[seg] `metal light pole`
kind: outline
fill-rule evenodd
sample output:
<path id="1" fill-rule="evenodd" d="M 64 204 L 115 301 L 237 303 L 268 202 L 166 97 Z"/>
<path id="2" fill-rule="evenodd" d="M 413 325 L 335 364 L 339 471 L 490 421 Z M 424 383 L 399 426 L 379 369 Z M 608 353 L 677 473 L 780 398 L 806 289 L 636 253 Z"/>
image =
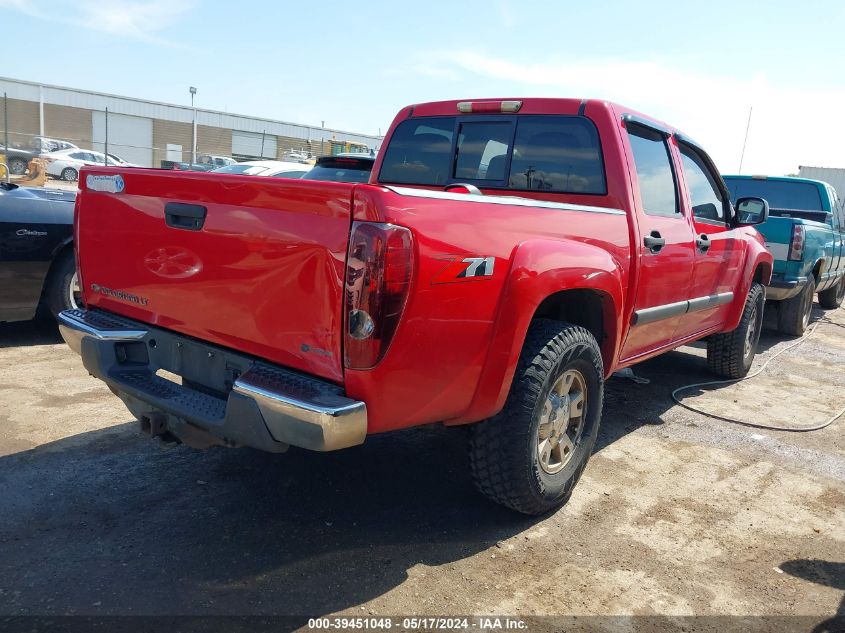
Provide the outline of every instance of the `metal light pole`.
<path id="1" fill-rule="evenodd" d="M 109 117 L 108 113 L 108 109 L 106 106 L 105 111 L 105 131 L 104 154 L 104 165 L 108 166 L 108 118 Z"/>
<path id="2" fill-rule="evenodd" d="M 193 111 L 192 132 L 192 150 L 191 154 L 192 158 L 191 163 L 196 164 L 196 146 L 197 124 L 197 113 L 194 107 L 194 97 L 197 92 L 197 88 L 192 86 L 188 88 L 191 96 L 191 107 Z"/>
<path id="3" fill-rule="evenodd" d="M 9 145 L 8 134 L 8 118 L 7 113 L 8 111 L 7 94 L 5 91 L 3 97 L 4 135 L 4 152 L 6 164 L 5 171 L 5 179 L 7 184 L 10 184 L 11 180 L 10 176 L 11 176 L 8 164 L 9 161 L 8 156 Z"/>

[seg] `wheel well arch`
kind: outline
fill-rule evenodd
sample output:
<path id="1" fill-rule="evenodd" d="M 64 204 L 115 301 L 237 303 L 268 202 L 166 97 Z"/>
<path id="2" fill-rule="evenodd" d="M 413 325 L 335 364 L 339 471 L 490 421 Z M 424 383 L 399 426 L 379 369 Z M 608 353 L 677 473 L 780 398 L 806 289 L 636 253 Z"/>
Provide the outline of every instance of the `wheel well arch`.
<path id="1" fill-rule="evenodd" d="M 58 245 L 54 251 L 53 256 L 42 286 L 41 298 L 42 302 L 47 289 L 52 280 L 53 274 L 60 259 L 69 255 L 73 256 L 74 250 L 74 243 L 72 239 L 68 239 L 68 240 Z"/>
<path id="2" fill-rule="evenodd" d="M 604 367 L 609 367 L 613 364 L 616 344 L 616 326 L 615 307 L 611 296 L 600 290 L 582 288 L 562 290 L 546 297 L 535 310 L 532 320 L 547 318 L 562 321 L 583 327 L 594 336 L 601 350 Z"/>
<path id="3" fill-rule="evenodd" d="M 824 258 L 821 258 L 817 261 L 816 261 L 811 270 L 811 273 L 815 280 L 815 284 L 818 285 L 820 278 L 821 274 L 821 270 L 824 264 Z"/>
<path id="4" fill-rule="evenodd" d="M 770 283 L 772 271 L 772 266 L 766 262 L 762 262 L 757 264 L 751 281 L 767 285 Z"/>

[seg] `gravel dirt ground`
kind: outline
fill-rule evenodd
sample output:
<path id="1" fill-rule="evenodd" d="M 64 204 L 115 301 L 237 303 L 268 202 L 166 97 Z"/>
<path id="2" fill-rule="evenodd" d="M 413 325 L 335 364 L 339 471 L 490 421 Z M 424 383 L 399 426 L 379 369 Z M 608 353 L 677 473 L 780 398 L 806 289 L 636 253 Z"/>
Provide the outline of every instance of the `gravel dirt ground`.
<path id="1" fill-rule="evenodd" d="M 567 507 L 545 518 L 524 518 L 490 504 L 476 494 L 466 472 L 464 431 L 431 427 L 371 438 L 362 446 L 330 455 L 292 449 L 279 457 L 245 449 L 198 451 L 142 438 L 121 402 L 85 372 L 78 357 L 61 343 L 53 324 L 0 324 L 0 615 L 117 614 L 283 614 L 302 615 L 515 614 L 811 615 L 820 620 L 845 611 L 845 418 L 822 431 L 802 435 L 772 432 L 718 422 L 674 405 L 668 394 L 677 386 L 712 379 L 705 366 L 703 345 L 683 348 L 634 368 L 649 384 L 616 378 L 609 381 L 602 429 L 594 456 Z M 819 328 L 806 342 L 773 361 L 764 374 L 750 382 L 689 396 L 695 405 L 757 421 L 806 424 L 825 419 L 845 405 L 845 310 L 824 313 L 816 307 Z M 755 367 L 792 341 L 765 330 Z"/>

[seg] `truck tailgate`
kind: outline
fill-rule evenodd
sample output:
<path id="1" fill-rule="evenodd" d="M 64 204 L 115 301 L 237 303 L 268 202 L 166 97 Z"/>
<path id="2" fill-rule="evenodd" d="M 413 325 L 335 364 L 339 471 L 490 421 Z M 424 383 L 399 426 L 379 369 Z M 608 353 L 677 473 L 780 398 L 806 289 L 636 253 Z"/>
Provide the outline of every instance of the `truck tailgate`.
<path id="1" fill-rule="evenodd" d="M 82 173 L 77 208 L 76 228 L 83 297 L 86 304 L 211 342 L 332 380 L 342 382 L 341 348 L 342 294 L 353 184 L 158 170 L 93 168 Z"/>

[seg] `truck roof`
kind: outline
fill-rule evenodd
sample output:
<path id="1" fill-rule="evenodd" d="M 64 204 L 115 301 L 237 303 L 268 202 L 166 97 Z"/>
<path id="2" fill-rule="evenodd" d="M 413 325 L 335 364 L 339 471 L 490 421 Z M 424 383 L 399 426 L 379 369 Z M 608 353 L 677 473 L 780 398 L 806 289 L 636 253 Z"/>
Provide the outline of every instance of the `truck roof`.
<path id="1" fill-rule="evenodd" d="M 498 98 L 475 98 L 439 101 L 421 103 L 410 106 L 409 117 L 458 115 L 472 113 L 459 110 L 459 104 L 478 103 L 488 104 L 510 102 L 518 102 L 520 105 L 517 111 L 502 111 L 503 114 L 513 113 L 524 114 L 558 114 L 576 114 L 583 113 L 588 107 L 592 110 L 603 109 L 609 112 L 613 110 L 631 115 L 657 124 L 668 132 L 683 135 L 681 131 L 664 122 L 642 113 L 624 105 L 600 99 L 574 98 L 510 97 Z"/>
<path id="2" fill-rule="evenodd" d="M 737 175 L 727 174 L 722 176 L 725 179 L 758 180 L 769 180 L 783 182 L 792 182 L 812 184 L 823 188 L 829 185 L 823 181 L 799 177 L 789 176 L 746 175 Z"/>

